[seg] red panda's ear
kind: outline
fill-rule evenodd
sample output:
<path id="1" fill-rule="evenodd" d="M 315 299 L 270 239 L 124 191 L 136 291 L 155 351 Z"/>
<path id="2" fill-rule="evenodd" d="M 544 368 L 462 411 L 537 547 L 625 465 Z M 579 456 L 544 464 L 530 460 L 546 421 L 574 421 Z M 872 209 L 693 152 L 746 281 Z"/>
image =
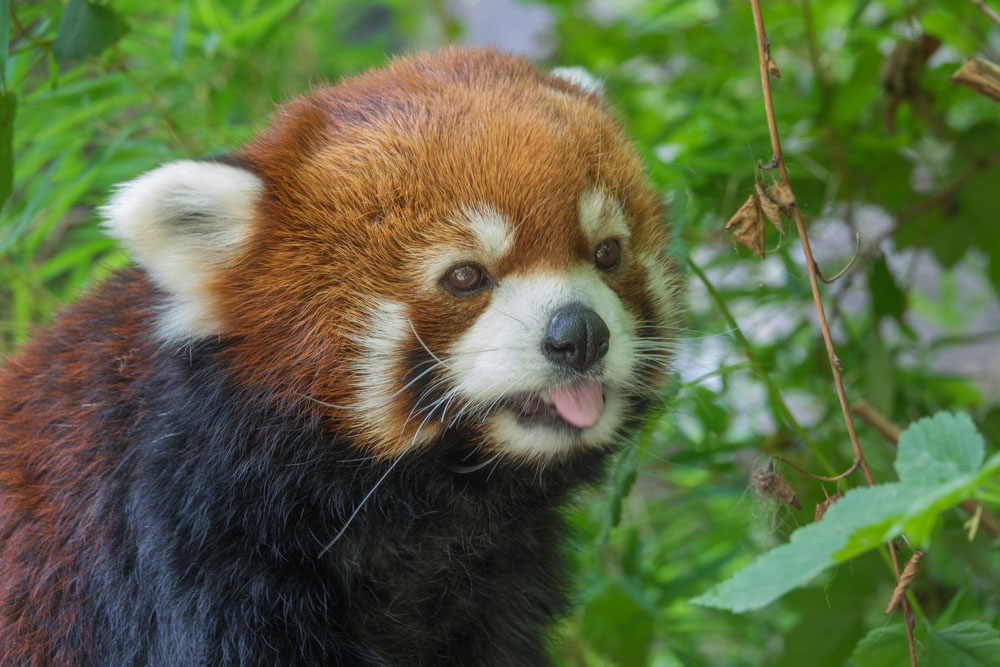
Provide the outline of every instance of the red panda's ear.
<path id="1" fill-rule="evenodd" d="M 604 87 L 602 81 L 593 75 L 583 67 L 573 66 L 575 67 L 559 67 L 551 70 L 551 74 L 565 80 L 581 89 L 588 94 L 596 92 L 597 96 L 603 98 L 603 93 Z"/>
<path id="2" fill-rule="evenodd" d="M 224 333 L 209 286 L 243 245 L 253 225 L 255 204 L 262 187 L 261 180 L 246 170 L 214 162 L 178 161 L 158 168 L 132 181 L 120 185 L 104 210 L 107 230 L 128 248 L 134 259 L 169 296 L 158 321 L 158 334 L 164 341 L 183 342 Z"/>

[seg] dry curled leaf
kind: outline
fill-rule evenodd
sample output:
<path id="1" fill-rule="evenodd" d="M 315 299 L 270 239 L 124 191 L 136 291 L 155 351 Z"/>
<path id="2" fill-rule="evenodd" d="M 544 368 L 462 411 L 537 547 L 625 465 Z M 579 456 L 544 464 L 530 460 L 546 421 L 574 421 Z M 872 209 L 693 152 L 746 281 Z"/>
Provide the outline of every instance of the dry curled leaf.
<path id="1" fill-rule="evenodd" d="M 899 603 L 918 574 L 919 566 L 921 560 L 923 556 L 923 552 L 919 551 L 915 551 L 910 559 L 907 563 L 899 577 L 885 612 L 888 616 Z"/>
<path id="2" fill-rule="evenodd" d="M 797 510 L 801 510 L 802 506 L 791 486 L 781 474 L 773 470 L 773 465 L 766 468 L 761 468 L 754 471 L 751 477 L 751 485 L 759 495 L 780 499 Z"/>
<path id="3" fill-rule="evenodd" d="M 766 62 L 767 69 L 770 76 L 777 78 L 781 78 L 780 71 L 772 58 L 769 55 Z"/>
<path id="4" fill-rule="evenodd" d="M 793 209 L 796 204 L 794 196 L 789 185 L 783 181 L 777 181 L 772 184 L 768 191 L 768 196 L 780 209 L 782 213 L 791 218 Z"/>
<path id="5" fill-rule="evenodd" d="M 744 245 L 760 257 L 764 259 L 764 241 L 765 235 L 764 220 L 759 199 L 756 194 L 752 194 L 725 226 L 725 230 L 733 230 L 733 234 L 736 240 Z"/>
<path id="6" fill-rule="evenodd" d="M 767 218 L 777 229 L 782 236 L 785 232 L 781 219 L 780 209 L 778 205 L 769 195 L 762 184 L 755 182 L 755 188 L 757 192 L 761 208 L 764 214 Z"/>
<path id="7" fill-rule="evenodd" d="M 976 57 L 968 59 L 951 78 L 953 82 L 963 85 L 996 102 L 1000 102 L 1000 66 L 981 58 Z"/>
<path id="8" fill-rule="evenodd" d="M 828 496 L 824 502 L 816 504 L 815 510 L 814 521 L 819 522 L 829 507 L 841 498 L 842 498 L 842 494 L 838 492 L 832 496 Z"/>

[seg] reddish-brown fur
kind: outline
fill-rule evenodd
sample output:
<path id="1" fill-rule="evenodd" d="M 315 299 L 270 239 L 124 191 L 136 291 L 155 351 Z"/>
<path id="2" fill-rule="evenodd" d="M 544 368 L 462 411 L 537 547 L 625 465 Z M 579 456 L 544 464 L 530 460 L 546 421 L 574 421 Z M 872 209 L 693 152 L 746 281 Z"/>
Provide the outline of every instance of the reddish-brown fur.
<path id="1" fill-rule="evenodd" d="M 392 421 L 407 434 L 391 442 L 368 433 L 352 413 L 332 406 L 352 406 L 359 383 L 348 362 L 358 356 L 375 298 L 407 303 L 411 324 L 429 348 L 440 352 L 473 323 L 490 299 L 486 292 L 460 301 L 418 283 L 424 250 L 474 239 L 455 218 L 457 207 L 489 203 L 518 225 L 514 249 L 488 271 L 498 277 L 565 268 L 592 261 L 594 249 L 577 222 L 579 196 L 588 187 L 601 186 L 621 202 L 633 233 L 621 271 L 603 276 L 638 322 L 666 326 L 654 309 L 643 266 L 631 259 L 643 253 L 666 265 L 661 209 L 619 124 L 606 113 L 600 99 L 517 58 L 495 52 L 454 49 L 432 56 L 418 56 L 314 92 L 283 107 L 268 130 L 231 158 L 257 174 L 264 185 L 252 238 L 236 259 L 222 268 L 210 290 L 228 342 L 221 353 L 239 383 L 239 396 L 262 396 L 285 413 L 325 423 L 331 432 L 347 434 L 362 451 L 390 460 L 405 451 L 416 424 L 405 427 L 413 398 L 403 395 L 388 408 Z M 12 665 L 74 665 L 89 652 L 81 580 L 118 555 L 107 550 L 109 528 L 98 519 L 103 509 L 121 500 L 109 481 L 132 475 L 127 444 L 142 424 L 118 419 L 114 406 L 125 401 L 142 404 L 157 359 L 176 354 L 177 345 L 157 341 L 152 333 L 161 294 L 141 272 L 131 272 L 84 299 L 0 368 L 0 655 Z M 391 369 L 401 388 L 409 373 L 403 358 Z"/>
<path id="2" fill-rule="evenodd" d="M 404 251 L 447 244 L 470 234 L 458 223 L 445 228 L 439 223 L 454 218 L 456 205 L 489 202 L 518 225 L 515 247 L 493 271 L 499 276 L 590 261 L 593 251 L 577 223 L 579 194 L 587 187 L 599 183 L 618 198 L 634 225 L 633 251 L 661 256 L 665 235 L 658 201 L 643 179 L 640 164 L 619 123 L 604 111 L 600 100 L 522 60 L 495 52 L 458 50 L 398 61 L 384 69 L 322 89 L 283 108 L 270 130 L 239 154 L 270 186 L 261 206 L 262 226 L 234 271 L 218 287 L 229 329 L 244 336 L 232 359 L 248 383 L 277 392 L 290 404 L 308 396 L 336 405 L 350 404 L 355 387 L 341 359 L 354 353 L 344 333 L 363 334 L 369 296 L 416 303 L 410 314 L 415 328 L 433 350 L 455 339 L 489 301 L 485 294 L 475 298 L 476 308 L 440 293 L 424 294 L 415 284 L 421 257 Z M 643 268 L 627 262 L 624 270 L 607 278 L 634 314 L 641 316 Z M 452 85 L 472 68 L 480 72 L 473 89 Z M 369 444 L 385 453 L 402 452 L 406 442 Z M 311 308 L 304 311 L 288 294 L 308 294 Z M 400 404 L 397 417 L 403 423 L 410 406 Z M 330 409 L 325 416 L 338 421 L 346 415 Z"/>

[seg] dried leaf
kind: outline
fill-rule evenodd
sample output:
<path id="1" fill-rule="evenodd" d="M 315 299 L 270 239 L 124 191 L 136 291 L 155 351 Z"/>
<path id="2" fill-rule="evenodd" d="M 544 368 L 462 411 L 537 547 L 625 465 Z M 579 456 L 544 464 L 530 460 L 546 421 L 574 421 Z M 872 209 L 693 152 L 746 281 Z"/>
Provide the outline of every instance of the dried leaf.
<path id="1" fill-rule="evenodd" d="M 780 71 L 772 58 L 768 57 L 766 63 L 767 69 L 770 76 L 777 78 L 781 78 Z"/>
<path id="2" fill-rule="evenodd" d="M 832 496 L 827 497 L 825 501 L 816 505 L 814 520 L 815 522 L 819 522 L 829 507 L 842 497 L 842 494 L 838 492 Z"/>
<path id="3" fill-rule="evenodd" d="M 761 183 L 756 183 L 755 188 L 758 195 L 761 208 L 767 218 L 777 229 L 782 236 L 785 232 L 781 219 L 780 209 L 777 203 L 772 200 Z"/>
<path id="4" fill-rule="evenodd" d="M 794 196 L 789 185 L 783 181 L 775 181 L 768 191 L 768 195 L 771 200 L 775 202 L 783 213 L 790 218 L 793 216 L 792 211 L 796 204 Z"/>
<path id="5" fill-rule="evenodd" d="M 782 500 L 797 510 L 801 510 L 802 506 L 791 486 L 781 474 L 774 471 L 772 465 L 765 468 L 761 468 L 754 471 L 751 477 L 751 485 L 759 495 L 776 498 Z"/>
<path id="6" fill-rule="evenodd" d="M 909 587 L 918 574 L 919 565 L 923 555 L 922 551 L 915 551 L 898 579 L 885 612 L 888 616 L 899 603 Z"/>
<path id="7" fill-rule="evenodd" d="M 1000 102 L 1000 67 L 982 58 L 969 58 L 950 79 L 954 82 L 963 85 L 996 102 Z"/>
<path id="8" fill-rule="evenodd" d="M 733 230 L 733 234 L 736 240 L 744 245 L 760 257 L 764 259 L 764 220 L 757 194 L 752 194 L 725 226 L 725 230 Z"/>

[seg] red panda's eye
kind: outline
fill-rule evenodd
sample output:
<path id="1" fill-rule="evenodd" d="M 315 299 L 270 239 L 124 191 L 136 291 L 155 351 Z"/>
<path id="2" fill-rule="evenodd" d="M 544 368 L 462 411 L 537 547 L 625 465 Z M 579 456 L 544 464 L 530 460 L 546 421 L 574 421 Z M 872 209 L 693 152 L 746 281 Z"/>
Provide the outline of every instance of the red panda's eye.
<path id="1" fill-rule="evenodd" d="M 453 293 L 470 293 L 475 291 L 484 285 L 486 276 L 484 269 L 476 264 L 464 264 L 452 268 L 448 270 L 444 277 L 446 285 Z"/>
<path id="2" fill-rule="evenodd" d="M 610 271 L 614 269 L 619 265 L 621 257 L 621 250 L 619 242 L 613 239 L 602 241 L 595 250 L 595 265 L 600 269 L 606 271 Z"/>

